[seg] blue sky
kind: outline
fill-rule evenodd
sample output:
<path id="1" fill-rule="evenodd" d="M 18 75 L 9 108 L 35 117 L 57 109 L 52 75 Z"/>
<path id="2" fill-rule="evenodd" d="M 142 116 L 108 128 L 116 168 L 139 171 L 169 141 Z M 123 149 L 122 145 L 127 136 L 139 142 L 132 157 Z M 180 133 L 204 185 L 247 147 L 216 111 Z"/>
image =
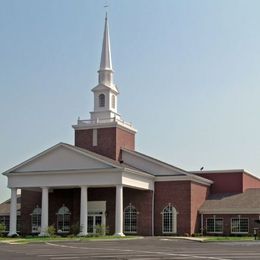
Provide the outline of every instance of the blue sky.
<path id="1" fill-rule="evenodd" d="M 245 168 L 260 177 L 260 123 L 259 119 L 260 105 L 260 30 L 260 0 L 220 0 L 216 1 L 200 0 L 168 0 L 160 1 L 144 0 L 110 1 L 109 3 L 109 17 L 113 64 L 115 72 L 115 81 L 120 89 L 119 110 L 125 120 L 131 121 L 138 130 L 136 142 L 137 150 L 158 158 L 188 170 L 197 170 L 202 166 L 209 170 L 214 169 Z M 70 126 L 75 123 L 78 116 L 87 119 L 93 107 L 93 97 L 90 91 L 97 82 L 97 71 L 99 66 L 104 22 L 104 1 L 69 0 L 0 0 L 0 123 L 0 173 L 49 147 L 61 141 L 73 144 L 73 130 Z M 6 177 L 0 176 L 0 202 L 9 197 L 9 191 L 6 187 Z"/>

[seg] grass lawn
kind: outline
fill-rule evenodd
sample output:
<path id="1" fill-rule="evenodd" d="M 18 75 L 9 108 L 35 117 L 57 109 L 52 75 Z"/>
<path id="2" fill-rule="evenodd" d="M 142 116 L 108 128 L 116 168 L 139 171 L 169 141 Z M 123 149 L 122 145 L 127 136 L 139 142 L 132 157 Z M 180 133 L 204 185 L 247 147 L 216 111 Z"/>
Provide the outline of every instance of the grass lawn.
<path id="1" fill-rule="evenodd" d="M 199 237 L 201 238 L 203 242 L 212 242 L 229 241 L 253 241 L 255 240 L 253 236 L 209 236 L 207 237 Z M 256 239 L 259 240 L 259 238 Z"/>
<path id="2" fill-rule="evenodd" d="M 60 236 L 52 237 L 36 237 L 29 236 L 27 237 L 17 237 L 13 238 L 5 237 L 0 237 L 0 243 L 19 244 L 38 243 L 46 242 L 71 241 L 89 241 L 108 240 L 128 239 L 138 239 L 142 237 L 134 236 L 128 236 L 122 237 L 112 236 L 86 237 L 58 237 Z"/>

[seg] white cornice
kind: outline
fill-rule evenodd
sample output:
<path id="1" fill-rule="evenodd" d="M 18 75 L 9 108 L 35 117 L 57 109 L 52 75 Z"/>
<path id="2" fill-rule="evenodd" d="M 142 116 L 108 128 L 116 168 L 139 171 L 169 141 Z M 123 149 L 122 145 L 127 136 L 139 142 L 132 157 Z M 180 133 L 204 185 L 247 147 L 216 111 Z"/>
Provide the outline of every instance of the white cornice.
<path id="1" fill-rule="evenodd" d="M 156 177 L 152 175 L 144 172 L 132 169 L 126 167 L 126 168 L 123 169 L 125 172 L 132 173 L 136 175 L 146 177 L 154 180 L 155 178 Z"/>
<path id="2" fill-rule="evenodd" d="M 216 173 L 242 173 L 246 171 L 243 169 L 229 169 L 227 170 L 210 170 L 194 171 L 188 171 L 191 173 L 200 174 L 207 173 L 205 174 Z"/>
<path id="3" fill-rule="evenodd" d="M 76 130 L 80 130 L 97 129 L 108 128 L 117 127 L 128 132 L 133 133 L 135 134 L 137 131 L 135 128 L 131 127 L 131 126 L 119 121 L 114 121 L 116 122 L 100 123 L 94 123 L 82 124 L 72 125 L 72 127 Z"/>
<path id="4" fill-rule="evenodd" d="M 194 178 L 194 176 L 187 175 L 185 176 L 165 176 L 155 177 L 155 182 L 159 182 L 172 181 L 190 181 L 198 183 L 203 185 L 210 186 L 213 182 L 213 181 L 201 179 Z"/>
<path id="5" fill-rule="evenodd" d="M 30 176 L 39 175 L 47 175 L 62 174 L 66 175 L 70 174 L 83 173 L 104 173 L 118 172 L 120 173 L 122 172 L 122 168 L 105 168 L 101 169 L 79 169 L 72 170 L 74 169 L 69 170 L 65 170 L 49 171 L 40 171 L 22 172 L 11 172 L 7 175 L 10 176 L 25 176 L 32 175 Z"/>
<path id="6" fill-rule="evenodd" d="M 214 208 L 216 209 L 203 209 L 199 210 L 199 213 L 202 214 L 260 214 L 260 208 L 254 208 L 250 209 L 240 208 L 236 209 L 228 208 L 223 209 L 219 208 Z"/>

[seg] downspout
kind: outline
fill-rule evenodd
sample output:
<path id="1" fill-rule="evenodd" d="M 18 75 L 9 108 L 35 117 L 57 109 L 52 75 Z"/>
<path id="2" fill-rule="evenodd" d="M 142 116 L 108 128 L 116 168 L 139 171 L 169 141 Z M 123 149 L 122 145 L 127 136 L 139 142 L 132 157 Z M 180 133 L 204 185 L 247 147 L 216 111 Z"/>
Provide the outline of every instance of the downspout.
<path id="1" fill-rule="evenodd" d="M 203 237 L 203 223 L 204 225 L 203 220 L 203 214 L 201 214 L 201 234 Z"/>

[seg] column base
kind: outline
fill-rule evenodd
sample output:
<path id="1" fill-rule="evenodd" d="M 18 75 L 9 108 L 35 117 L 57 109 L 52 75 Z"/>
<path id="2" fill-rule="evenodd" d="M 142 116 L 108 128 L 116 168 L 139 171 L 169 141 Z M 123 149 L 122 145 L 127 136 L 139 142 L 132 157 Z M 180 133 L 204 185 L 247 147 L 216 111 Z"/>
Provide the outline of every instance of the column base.
<path id="1" fill-rule="evenodd" d="M 7 236 L 10 237 L 18 237 L 19 235 L 20 234 L 14 233 L 9 232 Z"/>
<path id="2" fill-rule="evenodd" d="M 126 235 L 123 233 L 115 233 L 114 236 L 118 236 L 123 237 Z"/>
<path id="3" fill-rule="evenodd" d="M 86 232 L 80 232 L 77 236 L 81 237 L 88 236 L 88 233 Z"/>

